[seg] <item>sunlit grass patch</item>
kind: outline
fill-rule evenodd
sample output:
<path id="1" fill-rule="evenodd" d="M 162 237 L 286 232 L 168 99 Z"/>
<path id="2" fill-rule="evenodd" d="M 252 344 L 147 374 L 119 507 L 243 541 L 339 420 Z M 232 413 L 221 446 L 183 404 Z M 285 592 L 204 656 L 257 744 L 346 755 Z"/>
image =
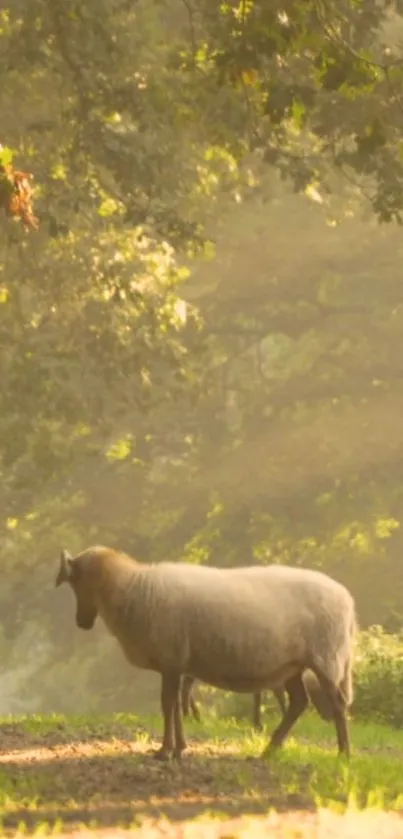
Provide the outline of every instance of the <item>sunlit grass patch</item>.
<path id="1" fill-rule="evenodd" d="M 385 756 L 354 755 L 349 762 L 314 745 L 302 745 L 293 740 L 289 744 L 289 748 L 276 756 L 276 772 L 282 788 L 294 792 L 300 791 L 303 787 L 316 806 L 342 808 L 353 805 L 360 808 L 367 806 L 400 810 L 403 805 L 403 773 L 401 761 L 397 758 L 389 758 Z"/>
<path id="2" fill-rule="evenodd" d="M 333 724 L 324 722 L 313 713 L 301 720 L 283 747 L 265 763 L 277 778 L 284 793 L 291 795 L 305 792 L 316 806 L 325 806 L 343 810 L 346 806 L 386 808 L 399 810 L 403 808 L 403 733 L 376 723 L 360 723 L 350 720 L 350 726 L 353 752 L 349 762 L 337 755 L 335 730 Z M 231 720 L 220 721 L 206 718 L 204 725 L 204 735 L 209 737 L 219 751 L 223 744 L 237 754 L 257 758 L 266 746 L 271 733 L 279 718 L 267 719 L 264 732 L 254 732 L 249 725 Z M 243 774 L 239 768 L 239 778 Z"/>

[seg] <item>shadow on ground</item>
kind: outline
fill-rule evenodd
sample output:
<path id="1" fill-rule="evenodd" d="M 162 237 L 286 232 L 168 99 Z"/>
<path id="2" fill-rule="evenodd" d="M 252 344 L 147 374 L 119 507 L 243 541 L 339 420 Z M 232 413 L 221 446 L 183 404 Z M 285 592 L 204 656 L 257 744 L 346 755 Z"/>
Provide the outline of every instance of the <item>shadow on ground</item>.
<path id="1" fill-rule="evenodd" d="M 173 761 L 167 764 L 155 760 L 149 750 L 158 746 L 158 741 L 146 742 L 145 737 L 135 740 L 136 732 L 125 738 L 104 739 L 99 732 L 83 732 L 82 740 L 60 737 L 61 731 L 55 730 L 41 737 L 14 726 L 1 728 L 2 748 L 0 754 L 0 786 L 2 793 L 2 825 L 8 831 L 24 822 L 29 831 L 46 822 L 51 825 L 60 820 L 67 826 L 73 827 L 79 824 L 106 826 L 130 824 L 137 820 L 165 816 L 171 820 L 182 821 L 206 813 L 232 817 L 242 814 L 262 814 L 272 807 L 282 810 L 313 808 L 308 792 L 308 766 L 306 782 L 302 771 L 298 794 L 282 788 L 274 767 L 257 758 L 246 760 L 244 755 L 220 749 L 220 754 L 210 744 L 189 739 L 189 747 L 180 765 Z"/>

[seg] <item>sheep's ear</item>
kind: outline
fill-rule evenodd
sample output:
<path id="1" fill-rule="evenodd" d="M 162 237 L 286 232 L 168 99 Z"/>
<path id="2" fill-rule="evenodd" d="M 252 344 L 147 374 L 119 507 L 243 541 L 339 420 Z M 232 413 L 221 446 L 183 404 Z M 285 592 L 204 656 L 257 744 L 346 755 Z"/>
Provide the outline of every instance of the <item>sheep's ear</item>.
<path id="1" fill-rule="evenodd" d="M 71 556 L 66 550 L 61 550 L 60 565 L 59 571 L 56 578 L 55 587 L 61 586 L 61 584 L 70 580 L 73 574 L 74 560 Z"/>

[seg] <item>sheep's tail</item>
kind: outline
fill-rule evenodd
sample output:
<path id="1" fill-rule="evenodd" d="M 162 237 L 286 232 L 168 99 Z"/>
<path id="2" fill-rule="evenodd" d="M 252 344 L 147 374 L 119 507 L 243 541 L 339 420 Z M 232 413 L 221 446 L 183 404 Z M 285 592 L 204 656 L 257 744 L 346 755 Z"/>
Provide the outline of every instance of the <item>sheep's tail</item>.
<path id="1" fill-rule="evenodd" d="M 343 675 L 338 687 L 344 701 L 348 708 L 352 705 L 354 698 L 353 673 L 354 647 L 354 643 L 358 628 L 357 614 L 356 613 L 355 606 L 353 606 L 349 630 L 348 647 L 348 654 Z"/>

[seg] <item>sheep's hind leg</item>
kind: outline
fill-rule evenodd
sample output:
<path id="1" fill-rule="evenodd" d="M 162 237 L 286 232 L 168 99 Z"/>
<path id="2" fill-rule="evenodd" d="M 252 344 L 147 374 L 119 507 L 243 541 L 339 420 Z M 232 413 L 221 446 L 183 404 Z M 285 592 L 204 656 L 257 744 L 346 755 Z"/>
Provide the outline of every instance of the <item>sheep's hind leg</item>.
<path id="1" fill-rule="evenodd" d="M 197 704 L 193 696 L 193 693 L 191 693 L 190 698 L 190 706 L 194 719 L 198 722 L 200 722 L 201 718 L 200 712 Z"/>
<path id="2" fill-rule="evenodd" d="M 261 713 L 261 692 L 257 692 L 253 694 L 253 722 L 254 728 L 258 730 L 262 730 Z"/>
<path id="3" fill-rule="evenodd" d="M 279 689 L 277 688 L 273 688 L 273 693 L 276 698 L 278 704 L 283 715 L 284 716 L 287 710 L 287 702 L 286 704 L 284 693 L 285 693 L 283 688 Z"/>
<path id="4" fill-rule="evenodd" d="M 280 723 L 273 733 L 270 742 L 263 752 L 261 757 L 267 757 L 277 748 L 281 746 L 292 727 L 308 706 L 308 696 L 302 678 L 302 674 L 297 674 L 285 682 L 285 688 L 289 697 L 289 704 Z"/>
<path id="5" fill-rule="evenodd" d="M 340 755 L 343 754 L 348 758 L 350 757 L 350 743 L 346 713 L 346 703 L 341 691 L 334 683 L 321 673 L 316 670 L 314 672 L 318 679 L 324 694 L 329 700 L 333 711 L 333 717 L 335 724 L 337 737 L 338 751 Z"/>
<path id="6" fill-rule="evenodd" d="M 171 673 L 167 674 L 162 674 L 161 699 L 161 703 L 164 725 L 163 741 L 160 749 L 154 752 L 154 757 L 159 760 L 168 760 L 175 748 L 174 735 L 174 729 L 175 707 L 180 701 L 180 675 Z"/>
<path id="7" fill-rule="evenodd" d="M 194 680 L 191 676 L 183 676 L 181 683 L 181 692 L 180 690 L 181 698 L 182 710 L 185 717 L 189 716 L 189 706 L 192 701 L 192 697 L 191 693 Z"/>
<path id="8" fill-rule="evenodd" d="M 195 680 L 192 676 L 184 676 L 182 680 L 181 693 L 181 699 L 183 716 L 189 716 L 189 709 L 190 709 L 195 720 L 199 722 L 200 720 L 200 714 L 198 706 L 194 698 L 193 692 L 193 688 Z"/>
<path id="9" fill-rule="evenodd" d="M 174 724 L 175 742 L 175 746 L 173 755 L 176 760 L 180 761 L 182 752 L 186 749 L 187 745 L 184 734 L 182 714 L 182 709 L 180 699 L 175 703 L 174 712 Z"/>

